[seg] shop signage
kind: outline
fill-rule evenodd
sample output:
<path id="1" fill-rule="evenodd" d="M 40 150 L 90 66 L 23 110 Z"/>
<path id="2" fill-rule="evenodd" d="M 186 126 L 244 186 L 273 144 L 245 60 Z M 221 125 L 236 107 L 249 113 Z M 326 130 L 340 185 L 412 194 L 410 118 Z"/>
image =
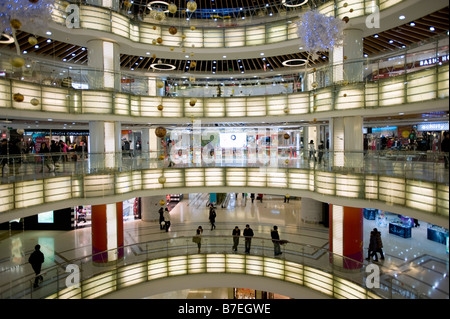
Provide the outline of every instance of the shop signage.
<path id="1" fill-rule="evenodd" d="M 419 61 L 419 65 L 422 66 L 432 65 L 432 64 L 448 62 L 449 60 L 449 55 L 445 55 L 441 56 L 428 59 L 422 60 Z"/>
<path id="2" fill-rule="evenodd" d="M 420 131 L 445 131 L 449 130 L 449 123 L 447 122 L 437 122 L 433 123 L 428 123 L 418 124 L 417 126 L 417 130 Z"/>

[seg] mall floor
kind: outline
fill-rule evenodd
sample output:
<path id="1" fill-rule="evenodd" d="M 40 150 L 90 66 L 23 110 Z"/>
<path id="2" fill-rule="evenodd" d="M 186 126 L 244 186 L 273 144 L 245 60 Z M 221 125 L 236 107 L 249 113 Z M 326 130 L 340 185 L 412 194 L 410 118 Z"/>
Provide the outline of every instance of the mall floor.
<path id="1" fill-rule="evenodd" d="M 212 231 L 208 220 L 208 210 L 205 206 L 210 194 L 190 194 L 171 210 L 171 225 L 169 232 L 161 231 L 157 222 L 158 214 L 155 208 L 154 221 L 133 220 L 124 222 L 124 244 L 128 245 L 136 243 L 172 237 L 193 235 L 198 226 L 202 225 L 205 235 L 229 235 L 236 224 L 243 230 L 248 222 L 257 236 L 270 238 L 270 231 L 275 224 L 279 227 L 281 239 L 327 248 L 329 241 L 328 229 L 321 224 L 314 224 L 302 222 L 301 199 L 291 199 L 289 203 L 284 203 L 282 196 L 264 195 L 262 203 L 256 200 L 252 203 L 248 196 L 244 202 L 241 194 L 231 194 L 227 208 L 217 207 L 216 229 Z M 449 290 L 449 256 L 446 250 L 446 246 L 427 239 L 427 223 L 420 221 L 420 227 L 412 228 L 412 238 L 406 239 L 388 233 L 388 229 L 378 227 L 373 220 L 364 219 L 364 254 L 366 258 L 370 231 L 376 226 L 382 234 L 385 256 L 385 260 L 378 263 L 384 272 L 390 271 L 396 275 L 398 279 L 434 299 L 448 298 Z M 91 227 L 87 227 L 69 231 L 0 231 L 0 286 L 8 283 L 9 281 L 32 273 L 31 265 L 26 261 L 38 242 L 46 258 L 43 268 L 51 266 L 58 262 L 67 261 L 91 254 Z M 142 296 L 146 298 L 194 299 L 213 298 L 228 298 L 230 287 L 218 288 L 203 287 L 205 289 L 183 290 L 152 296 Z"/>

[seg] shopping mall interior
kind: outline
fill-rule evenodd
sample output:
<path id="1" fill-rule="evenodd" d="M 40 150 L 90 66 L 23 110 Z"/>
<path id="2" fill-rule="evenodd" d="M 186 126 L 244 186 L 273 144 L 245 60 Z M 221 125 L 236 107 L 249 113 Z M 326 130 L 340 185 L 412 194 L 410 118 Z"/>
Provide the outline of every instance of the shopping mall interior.
<path id="1" fill-rule="evenodd" d="M 449 241 L 449 1 L 389 0 L 161 0 L 5 0 L 0 3 L 0 112 L 1 139 L 0 158 L 0 299 L 220 299 L 224 300 L 329 299 L 449 299 Z M 34 270 L 28 258 L 38 244 L 45 258 L 40 271 Z M 374 228 L 382 235 L 373 249 Z"/>

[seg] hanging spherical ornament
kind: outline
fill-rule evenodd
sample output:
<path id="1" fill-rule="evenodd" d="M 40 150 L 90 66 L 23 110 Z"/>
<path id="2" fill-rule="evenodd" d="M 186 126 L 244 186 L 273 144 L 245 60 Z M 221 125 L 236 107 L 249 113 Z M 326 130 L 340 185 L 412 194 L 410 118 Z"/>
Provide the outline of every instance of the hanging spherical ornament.
<path id="1" fill-rule="evenodd" d="M 284 85 L 285 89 L 286 88 L 289 86 L 286 82 Z"/>
<path id="2" fill-rule="evenodd" d="M 160 44 L 164 41 L 163 40 L 161 37 L 158 37 L 156 40 L 157 43 Z"/>
<path id="3" fill-rule="evenodd" d="M 343 97 L 347 97 L 347 94 L 345 93 L 344 92 Z"/>
<path id="4" fill-rule="evenodd" d="M 317 82 L 313 82 L 311 85 L 314 89 L 318 87 L 318 83 Z"/>
<path id="5" fill-rule="evenodd" d="M 33 46 L 35 46 L 38 42 L 37 38 L 33 36 L 30 36 L 28 39 L 28 43 Z"/>
<path id="6" fill-rule="evenodd" d="M 16 30 L 21 28 L 22 24 L 19 20 L 15 19 L 11 19 L 10 22 L 11 27 L 15 29 L 16 29 Z"/>
<path id="7" fill-rule="evenodd" d="M 191 12 L 195 12 L 197 8 L 197 3 L 193 0 L 189 0 L 189 1 L 186 6 L 189 11 Z"/>
<path id="8" fill-rule="evenodd" d="M 13 97 L 14 101 L 19 102 L 23 102 L 24 100 L 24 96 L 22 94 L 18 93 L 14 94 Z"/>
<path id="9" fill-rule="evenodd" d="M 314 112 L 315 111 L 317 110 L 317 106 L 314 105 L 313 108 Z"/>
<path id="10" fill-rule="evenodd" d="M 196 30 L 196 27 L 195 26 L 191 26 L 190 29 L 192 31 Z"/>
<path id="11" fill-rule="evenodd" d="M 19 135 L 23 135 L 24 133 L 24 129 L 17 129 L 16 131 Z"/>
<path id="12" fill-rule="evenodd" d="M 195 106 L 195 105 L 197 101 L 197 99 L 195 98 L 191 98 L 190 101 L 190 106 Z"/>
<path id="13" fill-rule="evenodd" d="M 291 136 L 287 133 L 284 133 L 283 137 L 285 138 L 283 139 L 289 139 L 290 137 Z"/>
<path id="14" fill-rule="evenodd" d="M 343 21 L 346 23 L 350 22 L 349 21 L 349 17 L 345 16 L 342 20 Z"/>
<path id="15" fill-rule="evenodd" d="M 313 122 L 317 122 L 317 119 L 315 118 L 314 117 Z"/>
<path id="16" fill-rule="evenodd" d="M 29 2 L 34 4 L 38 2 L 40 0 L 29 0 Z"/>
<path id="17" fill-rule="evenodd" d="M 174 26 L 170 26 L 168 30 L 171 35 L 173 35 L 177 34 L 177 30 L 178 31 L 176 27 Z"/>
<path id="18" fill-rule="evenodd" d="M 155 30 L 158 28 L 155 26 L 152 27 L 154 31 Z"/>
<path id="19" fill-rule="evenodd" d="M 348 5 L 348 3 L 346 1 L 343 5 L 343 7 L 347 7 Z"/>
<path id="20" fill-rule="evenodd" d="M 164 200 L 160 200 L 159 204 L 162 206 L 164 206 L 166 203 L 166 201 Z"/>
<path id="21" fill-rule="evenodd" d="M 170 51 L 174 51 L 174 47 L 170 47 Z"/>
<path id="22" fill-rule="evenodd" d="M 163 110 L 163 105 L 159 104 L 157 107 L 158 110 L 161 111 Z"/>
<path id="23" fill-rule="evenodd" d="M 289 159 L 286 159 L 285 162 L 285 164 L 289 164 Z"/>
<path id="24" fill-rule="evenodd" d="M 191 77 L 193 76 L 189 77 L 189 81 L 193 83 L 193 81 L 194 83 L 196 79 L 194 78 L 196 77 Z"/>
<path id="25" fill-rule="evenodd" d="M 347 56 L 344 56 L 343 59 L 346 60 L 347 58 Z"/>
<path id="26" fill-rule="evenodd" d="M 351 13 L 355 10 L 352 9 L 350 9 L 349 12 Z"/>
<path id="27" fill-rule="evenodd" d="M 289 112 L 289 107 L 285 106 L 283 110 L 285 114 L 288 114 Z"/>
<path id="28" fill-rule="evenodd" d="M 194 61 L 192 61 L 190 65 L 191 70 L 192 69 L 196 67 L 196 62 Z"/>
<path id="29" fill-rule="evenodd" d="M 177 11 L 177 7 L 174 3 L 170 3 L 168 7 L 169 12 L 173 14 L 175 14 Z"/>
<path id="30" fill-rule="evenodd" d="M 156 55 L 156 54 L 153 54 L 152 56 L 155 60 L 157 56 Z"/>
<path id="31" fill-rule="evenodd" d="M 193 51 L 190 55 L 191 57 L 195 55 L 194 54 Z"/>
<path id="32" fill-rule="evenodd" d="M 160 138 L 162 138 L 166 135 L 167 131 L 164 127 L 157 127 L 155 130 L 155 135 Z"/>
<path id="33" fill-rule="evenodd" d="M 166 157 L 162 154 L 160 155 L 159 155 L 158 159 L 160 160 L 164 160 L 165 158 Z"/>
<path id="34" fill-rule="evenodd" d="M 15 57 L 11 57 L 10 60 L 10 64 L 15 67 L 22 67 L 25 63 L 25 61 L 22 57 L 16 56 Z"/>
<path id="35" fill-rule="evenodd" d="M 163 88 L 164 86 L 164 82 L 159 80 L 156 82 L 157 87 L 159 88 Z"/>
<path id="36" fill-rule="evenodd" d="M 182 34 L 184 35 L 181 36 L 182 40 L 186 39 L 186 35 Z"/>
<path id="37" fill-rule="evenodd" d="M 156 39 L 153 39 L 152 42 L 153 45 L 156 45 Z"/>
<path id="38" fill-rule="evenodd" d="M 162 177 L 159 177 L 158 181 L 160 184 L 164 184 L 166 182 L 166 178 L 164 176 L 160 176 Z"/>
<path id="39" fill-rule="evenodd" d="M 34 106 L 40 105 L 39 104 L 39 100 L 36 98 L 34 98 L 30 100 L 30 103 Z"/>
<path id="40" fill-rule="evenodd" d="M 347 81 L 349 80 L 344 80 L 343 83 L 344 87 L 346 84 L 347 86 L 349 82 Z"/>

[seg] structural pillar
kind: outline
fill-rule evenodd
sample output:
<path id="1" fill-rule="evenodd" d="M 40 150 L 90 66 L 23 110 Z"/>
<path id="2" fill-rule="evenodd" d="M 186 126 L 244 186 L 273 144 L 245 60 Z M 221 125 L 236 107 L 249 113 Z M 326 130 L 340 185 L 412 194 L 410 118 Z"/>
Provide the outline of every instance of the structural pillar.
<path id="1" fill-rule="evenodd" d="M 117 203 L 97 205 L 92 205 L 92 245 L 93 263 L 106 263 L 119 260 L 123 258 L 123 248 L 124 244 L 123 233 L 123 202 Z"/>
<path id="2" fill-rule="evenodd" d="M 114 42 L 96 39 L 88 41 L 88 65 L 96 69 L 91 71 L 90 72 L 90 89 L 108 89 L 120 91 L 120 58 L 119 45 Z"/>
<path id="3" fill-rule="evenodd" d="M 100 170 L 106 168 L 114 168 L 121 167 L 122 159 L 120 155 L 121 149 L 121 122 L 90 121 L 89 126 L 90 146 L 89 151 L 91 159 L 90 164 L 92 170 Z"/>
<path id="4" fill-rule="evenodd" d="M 330 260 L 334 265 L 348 269 L 357 269 L 362 267 L 363 257 L 363 209 L 351 207 L 335 205 L 329 204 L 329 244 L 331 255 Z"/>

